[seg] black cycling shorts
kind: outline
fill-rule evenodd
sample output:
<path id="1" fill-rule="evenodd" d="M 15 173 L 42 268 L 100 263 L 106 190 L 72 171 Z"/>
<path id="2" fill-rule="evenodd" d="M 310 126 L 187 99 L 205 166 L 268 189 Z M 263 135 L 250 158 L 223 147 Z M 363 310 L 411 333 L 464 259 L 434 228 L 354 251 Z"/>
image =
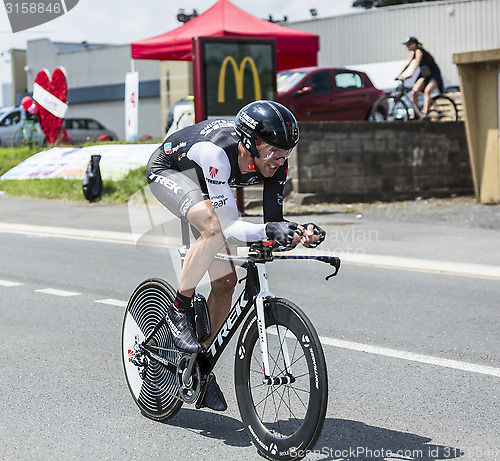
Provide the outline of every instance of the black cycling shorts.
<path id="1" fill-rule="evenodd" d="M 208 198 L 201 190 L 199 185 L 184 173 L 166 166 L 158 167 L 157 156 L 162 153 L 160 148 L 154 152 L 147 165 L 147 177 L 150 188 L 152 192 L 159 202 L 163 204 L 167 209 L 179 218 L 185 218 L 189 210 L 196 204 L 203 201 Z M 194 177 L 196 181 L 196 175 Z"/>

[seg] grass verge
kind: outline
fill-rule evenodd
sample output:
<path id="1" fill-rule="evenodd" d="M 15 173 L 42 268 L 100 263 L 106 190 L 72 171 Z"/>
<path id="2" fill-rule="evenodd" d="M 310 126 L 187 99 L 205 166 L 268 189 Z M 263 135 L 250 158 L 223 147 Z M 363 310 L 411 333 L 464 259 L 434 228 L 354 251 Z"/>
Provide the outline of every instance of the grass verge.
<path id="1" fill-rule="evenodd" d="M 0 180 L 0 191 L 7 195 L 80 202 L 86 201 L 82 191 L 82 180 L 55 178 L 49 179 L 15 180 Z M 146 166 L 130 171 L 123 179 L 116 181 L 104 180 L 101 199 L 99 201 L 103 203 L 126 203 L 131 195 L 147 185 L 146 174 Z M 38 152 L 27 147 L 17 147 L 13 148 L 0 148 L 0 176 L 15 166 Z"/>

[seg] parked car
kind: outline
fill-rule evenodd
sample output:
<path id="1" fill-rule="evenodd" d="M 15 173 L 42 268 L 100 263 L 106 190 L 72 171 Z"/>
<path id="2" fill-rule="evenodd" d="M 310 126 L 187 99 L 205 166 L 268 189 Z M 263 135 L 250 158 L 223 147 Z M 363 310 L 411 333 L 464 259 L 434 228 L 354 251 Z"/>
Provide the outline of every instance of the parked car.
<path id="1" fill-rule="evenodd" d="M 190 124 L 194 123 L 194 119 L 192 119 L 192 114 L 194 114 L 194 96 L 186 96 L 188 97 L 179 100 L 174 103 L 170 108 L 167 115 L 167 121 L 165 127 L 165 133 L 168 133 L 170 129 L 174 123 L 175 117 L 175 113 L 180 111 L 181 117 L 185 114 L 187 118 L 191 119 L 193 120 Z M 182 126 L 187 126 L 184 122 Z M 176 121 L 179 122 L 179 120 Z"/>
<path id="2" fill-rule="evenodd" d="M 115 132 L 108 129 L 95 119 L 87 118 L 75 118 L 71 117 L 64 120 L 64 125 L 67 129 L 70 137 L 70 144 L 79 144 L 91 141 L 108 140 L 117 140 L 118 138 Z M 13 146 L 14 135 L 20 126 L 22 117 L 26 117 L 29 121 L 37 117 L 32 115 L 20 106 L 0 108 L 0 146 Z M 40 144 L 43 139 L 43 135 L 38 124 L 36 122 L 34 136 L 40 137 Z"/>
<path id="3" fill-rule="evenodd" d="M 69 134 L 71 144 L 79 144 L 91 141 L 108 140 L 118 140 L 116 133 L 108 129 L 95 119 L 87 118 L 75 118 L 69 117 L 64 119 L 64 124 Z"/>
<path id="4" fill-rule="evenodd" d="M 16 138 L 16 142 L 14 142 L 14 137 L 22 125 L 21 124 L 22 120 L 25 119 L 29 121 L 35 121 L 36 117 L 28 112 L 21 106 L 13 106 L 11 107 L 4 107 L 0 109 L 0 146 L 4 147 L 21 144 L 21 137 L 17 136 Z M 43 140 L 43 136 L 39 127 L 36 123 L 32 135 L 33 140 L 39 143 Z"/>
<path id="5" fill-rule="evenodd" d="M 277 78 L 277 101 L 289 108 L 299 121 L 347 121 L 366 120 L 375 101 L 385 93 L 374 86 L 366 73 L 345 68 L 308 67 L 289 70 L 278 73 Z"/>

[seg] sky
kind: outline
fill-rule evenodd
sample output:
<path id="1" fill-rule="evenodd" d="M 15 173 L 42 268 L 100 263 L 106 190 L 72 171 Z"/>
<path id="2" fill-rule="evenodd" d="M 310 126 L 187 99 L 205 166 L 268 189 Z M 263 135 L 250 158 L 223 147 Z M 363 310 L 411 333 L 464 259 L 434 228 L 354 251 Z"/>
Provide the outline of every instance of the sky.
<path id="1" fill-rule="evenodd" d="M 0 85 L 10 80 L 9 49 L 26 49 L 26 41 L 48 37 L 51 41 L 125 44 L 162 34 L 182 25 L 176 17 L 181 6 L 188 15 L 195 9 L 199 15 L 215 4 L 217 0 L 184 0 L 175 2 L 171 0 L 79 0 L 78 4 L 64 15 L 52 21 L 25 31 L 13 33 L 8 18 L 4 4 L 0 1 Z M 231 0 L 234 5 L 255 16 L 266 19 L 271 15 L 276 20 L 287 16 L 289 22 L 311 19 L 310 9 L 316 9 L 319 18 L 355 13 L 363 10 L 351 7 L 353 0 L 267 0 Z M 1 90 L 0 92 L 0 106 L 3 105 Z M 22 0 L 35 2 L 37 0 Z"/>

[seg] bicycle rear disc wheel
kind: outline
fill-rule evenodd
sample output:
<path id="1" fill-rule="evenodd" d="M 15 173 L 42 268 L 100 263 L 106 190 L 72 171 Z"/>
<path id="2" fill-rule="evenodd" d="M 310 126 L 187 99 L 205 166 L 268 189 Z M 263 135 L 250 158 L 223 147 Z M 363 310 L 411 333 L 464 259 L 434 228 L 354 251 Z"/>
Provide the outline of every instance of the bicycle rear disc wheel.
<path id="1" fill-rule="evenodd" d="M 328 383 L 326 365 L 321 344 L 315 330 L 310 321 L 298 307 L 284 299 L 273 299 L 265 304 L 265 316 L 270 366 L 269 375 L 286 383 L 277 385 L 264 384 L 264 375 L 256 314 L 249 315 L 242 329 L 238 342 L 235 360 L 235 379 L 236 395 L 241 416 L 248 435 L 259 451 L 268 459 L 286 460 L 303 458 L 314 445 L 320 435 L 324 422 L 326 412 L 328 395 Z M 293 377 L 291 383 L 284 362 L 284 350 L 288 351 Z M 284 333 L 286 348 L 278 337 L 278 326 Z"/>
<path id="2" fill-rule="evenodd" d="M 456 121 L 458 117 L 456 105 L 454 101 L 450 97 L 443 95 L 438 95 L 433 97 L 432 97 L 428 112 L 428 116 L 431 121 Z"/>
<path id="3" fill-rule="evenodd" d="M 175 292 L 167 282 L 159 279 L 150 279 L 141 283 L 136 289 L 129 300 L 124 319 L 122 333 L 122 354 L 124 370 L 128 386 L 134 400 L 144 414 L 149 418 L 160 421 L 170 418 L 176 414 L 183 404 L 179 397 L 175 374 L 177 363 L 178 352 L 173 343 L 171 332 L 165 323 L 149 344 L 154 352 L 163 358 L 170 366 L 165 365 L 152 358 L 147 358 L 147 367 L 138 367 L 132 361 L 135 355 L 134 346 L 143 342 L 146 337 L 166 314 L 167 310 L 174 300 Z"/>

